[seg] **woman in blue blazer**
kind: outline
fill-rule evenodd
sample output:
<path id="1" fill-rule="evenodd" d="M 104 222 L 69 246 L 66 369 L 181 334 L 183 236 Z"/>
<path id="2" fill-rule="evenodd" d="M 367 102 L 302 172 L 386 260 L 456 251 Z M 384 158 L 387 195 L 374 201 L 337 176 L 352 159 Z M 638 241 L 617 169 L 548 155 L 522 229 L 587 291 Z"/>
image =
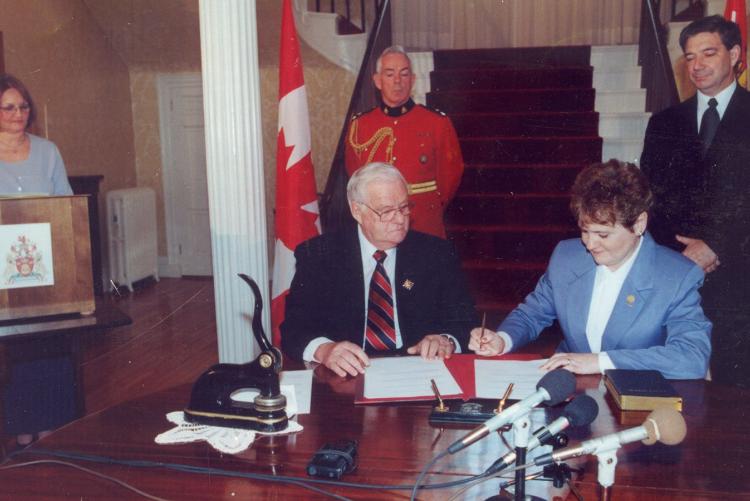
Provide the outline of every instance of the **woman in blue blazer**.
<path id="1" fill-rule="evenodd" d="M 490 356 L 511 351 L 535 339 L 543 329 L 557 319 L 565 337 L 553 356 L 542 367 L 546 369 L 564 368 L 578 374 L 600 373 L 609 368 L 628 369 L 656 369 L 670 379 L 692 379 L 705 377 L 711 352 L 710 334 L 712 325 L 702 312 L 699 290 L 704 278 L 702 269 L 677 252 L 657 244 L 645 230 L 653 197 L 646 178 L 634 165 L 612 160 L 604 164 L 595 164 L 581 171 L 572 187 L 571 209 L 581 230 L 581 238 L 562 241 L 555 248 L 546 271 L 531 294 L 501 323 L 496 332 L 489 329 L 473 328 L 469 348 L 480 355 Z"/>

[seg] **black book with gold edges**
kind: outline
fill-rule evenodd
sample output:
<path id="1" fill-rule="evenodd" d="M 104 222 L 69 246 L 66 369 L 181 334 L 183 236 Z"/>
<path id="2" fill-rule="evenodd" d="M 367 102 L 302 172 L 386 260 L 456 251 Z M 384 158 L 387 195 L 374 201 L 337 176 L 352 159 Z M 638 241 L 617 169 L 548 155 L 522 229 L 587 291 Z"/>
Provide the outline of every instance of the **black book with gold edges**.
<path id="1" fill-rule="evenodd" d="M 651 410 L 661 407 L 667 407 L 682 411 L 682 398 L 660 372 L 655 370 L 637 370 L 611 369 L 604 372 L 604 383 L 617 405 L 623 410 Z"/>

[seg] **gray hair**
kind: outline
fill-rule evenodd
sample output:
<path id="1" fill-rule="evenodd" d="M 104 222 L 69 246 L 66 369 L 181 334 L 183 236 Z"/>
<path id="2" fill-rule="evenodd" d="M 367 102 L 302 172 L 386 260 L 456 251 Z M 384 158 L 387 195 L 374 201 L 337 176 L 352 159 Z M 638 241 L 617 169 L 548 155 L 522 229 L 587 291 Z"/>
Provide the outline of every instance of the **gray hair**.
<path id="1" fill-rule="evenodd" d="M 407 188 L 407 182 L 399 170 L 390 164 L 382 162 L 372 162 L 360 168 L 353 173 L 347 184 L 347 198 L 349 202 L 366 203 L 366 190 L 368 185 L 372 182 L 377 180 L 398 182 Z"/>
<path id="2" fill-rule="evenodd" d="M 382 66 L 382 60 L 386 55 L 393 54 L 400 54 L 404 56 L 407 60 L 411 69 L 412 63 L 410 58 L 403 46 L 399 45 L 392 45 L 383 50 L 379 56 L 376 61 L 376 67 L 375 72 L 380 73 Z"/>

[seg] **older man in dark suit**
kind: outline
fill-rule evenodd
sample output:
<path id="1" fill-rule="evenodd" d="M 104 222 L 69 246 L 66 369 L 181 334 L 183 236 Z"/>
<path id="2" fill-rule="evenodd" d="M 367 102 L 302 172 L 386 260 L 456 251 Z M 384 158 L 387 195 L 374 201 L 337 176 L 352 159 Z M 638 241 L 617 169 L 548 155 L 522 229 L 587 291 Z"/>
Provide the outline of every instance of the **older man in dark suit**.
<path id="1" fill-rule="evenodd" d="M 735 75 L 741 52 L 741 40 L 738 25 L 719 16 L 711 16 L 693 22 L 681 32 L 680 41 L 687 64 L 689 77 L 698 90 L 695 96 L 652 117 L 647 128 L 641 167 L 650 179 L 656 199 L 653 215 L 652 232 L 659 243 L 677 248 L 703 268 L 708 275 L 702 292 L 706 314 L 714 322 L 713 339 L 712 376 L 716 380 L 750 386 L 749 358 L 750 354 L 750 281 L 746 278 L 750 265 L 750 94 L 736 83 Z"/>
<path id="2" fill-rule="evenodd" d="M 293 358 L 322 363 L 341 376 L 361 374 L 369 363 L 369 355 L 406 348 L 407 353 L 429 358 L 447 358 L 458 349 L 467 349 L 469 330 L 477 323 L 476 314 L 462 275 L 457 257 L 450 243 L 437 237 L 409 230 L 409 217 L 412 206 L 409 200 L 406 181 L 398 170 L 389 164 L 371 163 L 356 171 L 347 185 L 347 198 L 358 227 L 317 237 L 300 244 L 295 253 L 296 271 L 286 303 L 286 317 L 281 326 L 283 351 Z"/>

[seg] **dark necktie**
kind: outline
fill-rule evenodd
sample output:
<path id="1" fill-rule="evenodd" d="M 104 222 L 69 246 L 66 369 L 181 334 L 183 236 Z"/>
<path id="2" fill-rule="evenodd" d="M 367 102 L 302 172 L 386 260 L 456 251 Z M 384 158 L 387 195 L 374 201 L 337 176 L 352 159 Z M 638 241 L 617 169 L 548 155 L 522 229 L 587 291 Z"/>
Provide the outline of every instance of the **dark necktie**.
<path id="1" fill-rule="evenodd" d="M 370 284 L 367 313 L 366 339 L 368 344 L 375 350 L 396 350 L 396 339 L 394 317 L 393 302 L 391 285 L 384 267 L 383 263 L 387 255 L 383 250 L 377 250 L 372 257 L 378 262 L 371 279 Z"/>
<path id="2" fill-rule="evenodd" d="M 699 135 L 702 145 L 702 154 L 705 156 L 712 142 L 720 122 L 720 117 L 717 108 L 717 102 L 715 98 L 711 98 L 708 102 L 708 107 L 704 113 L 701 122 Z"/>

